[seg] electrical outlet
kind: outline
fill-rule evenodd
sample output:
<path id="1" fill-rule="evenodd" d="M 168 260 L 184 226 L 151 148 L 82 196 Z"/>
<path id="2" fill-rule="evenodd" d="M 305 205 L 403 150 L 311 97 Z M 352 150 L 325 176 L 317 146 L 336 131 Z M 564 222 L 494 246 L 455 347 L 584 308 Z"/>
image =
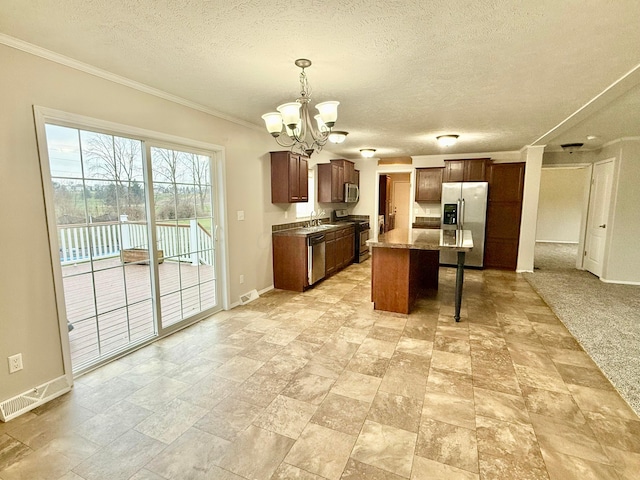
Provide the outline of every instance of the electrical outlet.
<path id="1" fill-rule="evenodd" d="M 19 353 L 18 354 L 11 356 L 8 357 L 9 367 L 9 373 L 11 374 L 23 369 L 22 355 L 23 354 Z"/>
<path id="2" fill-rule="evenodd" d="M 244 282 L 244 275 L 240 275 L 240 284 L 243 284 Z"/>
<path id="3" fill-rule="evenodd" d="M 285 211 L 284 214 L 284 218 L 287 219 L 288 217 L 288 211 Z"/>

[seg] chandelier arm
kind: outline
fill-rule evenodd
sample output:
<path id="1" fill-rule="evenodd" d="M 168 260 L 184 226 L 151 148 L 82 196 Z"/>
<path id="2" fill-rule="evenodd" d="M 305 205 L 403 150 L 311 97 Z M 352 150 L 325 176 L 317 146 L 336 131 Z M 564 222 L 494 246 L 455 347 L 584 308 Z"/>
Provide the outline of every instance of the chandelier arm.
<path id="1" fill-rule="evenodd" d="M 287 148 L 293 147 L 296 143 L 296 141 L 292 139 L 285 133 L 278 136 L 279 137 L 274 137 L 277 143 L 281 146 Z M 284 141 L 281 139 L 285 138 L 289 140 L 289 142 Z"/>

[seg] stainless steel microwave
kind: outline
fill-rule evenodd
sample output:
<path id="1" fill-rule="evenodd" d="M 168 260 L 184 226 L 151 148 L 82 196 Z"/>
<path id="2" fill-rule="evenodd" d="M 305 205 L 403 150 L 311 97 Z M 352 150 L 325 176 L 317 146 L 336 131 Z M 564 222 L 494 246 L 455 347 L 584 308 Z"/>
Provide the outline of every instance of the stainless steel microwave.
<path id="1" fill-rule="evenodd" d="M 344 201 L 347 203 L 354 203 L 358 201 L 359 197 L 359 188 L 356 184 L 346 183 L 344 185 Z"/>

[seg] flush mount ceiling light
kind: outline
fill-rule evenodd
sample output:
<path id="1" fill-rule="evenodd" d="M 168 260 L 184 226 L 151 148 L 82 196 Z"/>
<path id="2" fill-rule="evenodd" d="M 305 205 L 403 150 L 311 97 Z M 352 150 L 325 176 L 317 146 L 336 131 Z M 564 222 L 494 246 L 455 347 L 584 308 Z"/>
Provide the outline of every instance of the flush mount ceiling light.
<path id="1" fill-rule="evenodd" d="M 561 146 L 564 151 L 566 151 L 571 154 L 572 153 L 580 148 L 585 144 L 578 142 L 574 143 L 570 143 L 562 144 Z"/>
<path id="2" fill-rule="evenodd" d="M 454 145 L 459 137 L 459 135 L 451 134 L 447 134 L 449 135 L 441 135 L 436 137 L 437 140 L 440 145 L 440 146 L 447 147 Z"/>
<path id="3" fill-rule="evenodd" d="M 372 158 L 374 155 L 376 151 L 375 149 L 360 149 L 361 156 L 367 158 Z"/>
<path id="4" fill-rule="evenodd" d="M 588 140 L 594 140 L 598 138 L 596 135 L 587 135 L 586 138 Z"/>
<path id="5" fill-rule="evenodd" d="M 295 61 L 295 65 L 302 69 L 299 80 L 301 89 L 300 96 L 295 102 L 285 103 L 276 108 L 277 112 L 270 112 L 262 115 L 268 131 L 276 140 L 279 145 L 310 156 L 315 150 L 320 151 L 328 140 L 337 119 L 337 113 L 338 101 L 327 101 L 320 103 L 315 106 L 319 113 L 313 117 L 318 125 L 313 125 L 309 111 L 309 106 L 311 90 L 306 76 L 305 69 L 311 66 L 312 62 L 307 59 L 299 59 Z M 346 132 L 342 132 L 346 136 Z"/>
<path id="6" fill-rule="evenodd" d="M 343 143 L 346 139 L 347 134 L 348 136 L 348 132 L 344 131 L 332 131 L 329 135 L 328 140 L 332 143 L 338 144 Z"/>

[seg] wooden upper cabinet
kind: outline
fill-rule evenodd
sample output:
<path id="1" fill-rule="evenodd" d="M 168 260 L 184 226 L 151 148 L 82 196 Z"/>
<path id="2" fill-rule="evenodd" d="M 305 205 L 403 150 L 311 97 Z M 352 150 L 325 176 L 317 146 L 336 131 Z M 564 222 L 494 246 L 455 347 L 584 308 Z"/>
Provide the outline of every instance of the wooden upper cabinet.
<path id="1" fill-rule="evenodd" d="M 333 164 L 338 165 L 339 168 L 342 169 L 343 175 L 343 183 L 356 183 L 355 166 L 353 162 L 343 159 L 334 159 L 330 161 Z"/>
<path id="2" fill-rule="evenodd" d="M 271 193 L 272 203 L 285 203 L 308 202 L 308 158 L 299 154 L 288 151 L 279 151 L 277 152 L 271 152 Z"/>
<path id="3" fill-rule="evenodd" d="M 442 187 L 443 173 L 445 169 L 440 167 L 441 168 L 416 168 L 415 202 L 441 202 Z"/>
<path id="4" fill-rule="evenodd" d="M 450 160 L 445 160 L 444 182 L 487 181 L 487 169 L 489 164 L 490 158 L 478 158 L 476 159 Z"/>
<path id="5" fill-rule="evenodd" d="M 493 164 L 489 169 L 489 176 L 488 180 L 490 185 L 489 196 L 489 201 L 500 202 L 521 202 L 523 196 L 524 176 L 525 163 L 506 163 L 504 164 Z"/>
<path id="6" fill-rule="evenodd" d="M 318 164 L 318 202 L 323 203 L 340 203 L 344 202 L 344 183 L 350 183 L 359 184 L 359 171 L 356 172 L 354 163 L 347 160 L 339 159 L 334 159 L 328 164 Z"/>

